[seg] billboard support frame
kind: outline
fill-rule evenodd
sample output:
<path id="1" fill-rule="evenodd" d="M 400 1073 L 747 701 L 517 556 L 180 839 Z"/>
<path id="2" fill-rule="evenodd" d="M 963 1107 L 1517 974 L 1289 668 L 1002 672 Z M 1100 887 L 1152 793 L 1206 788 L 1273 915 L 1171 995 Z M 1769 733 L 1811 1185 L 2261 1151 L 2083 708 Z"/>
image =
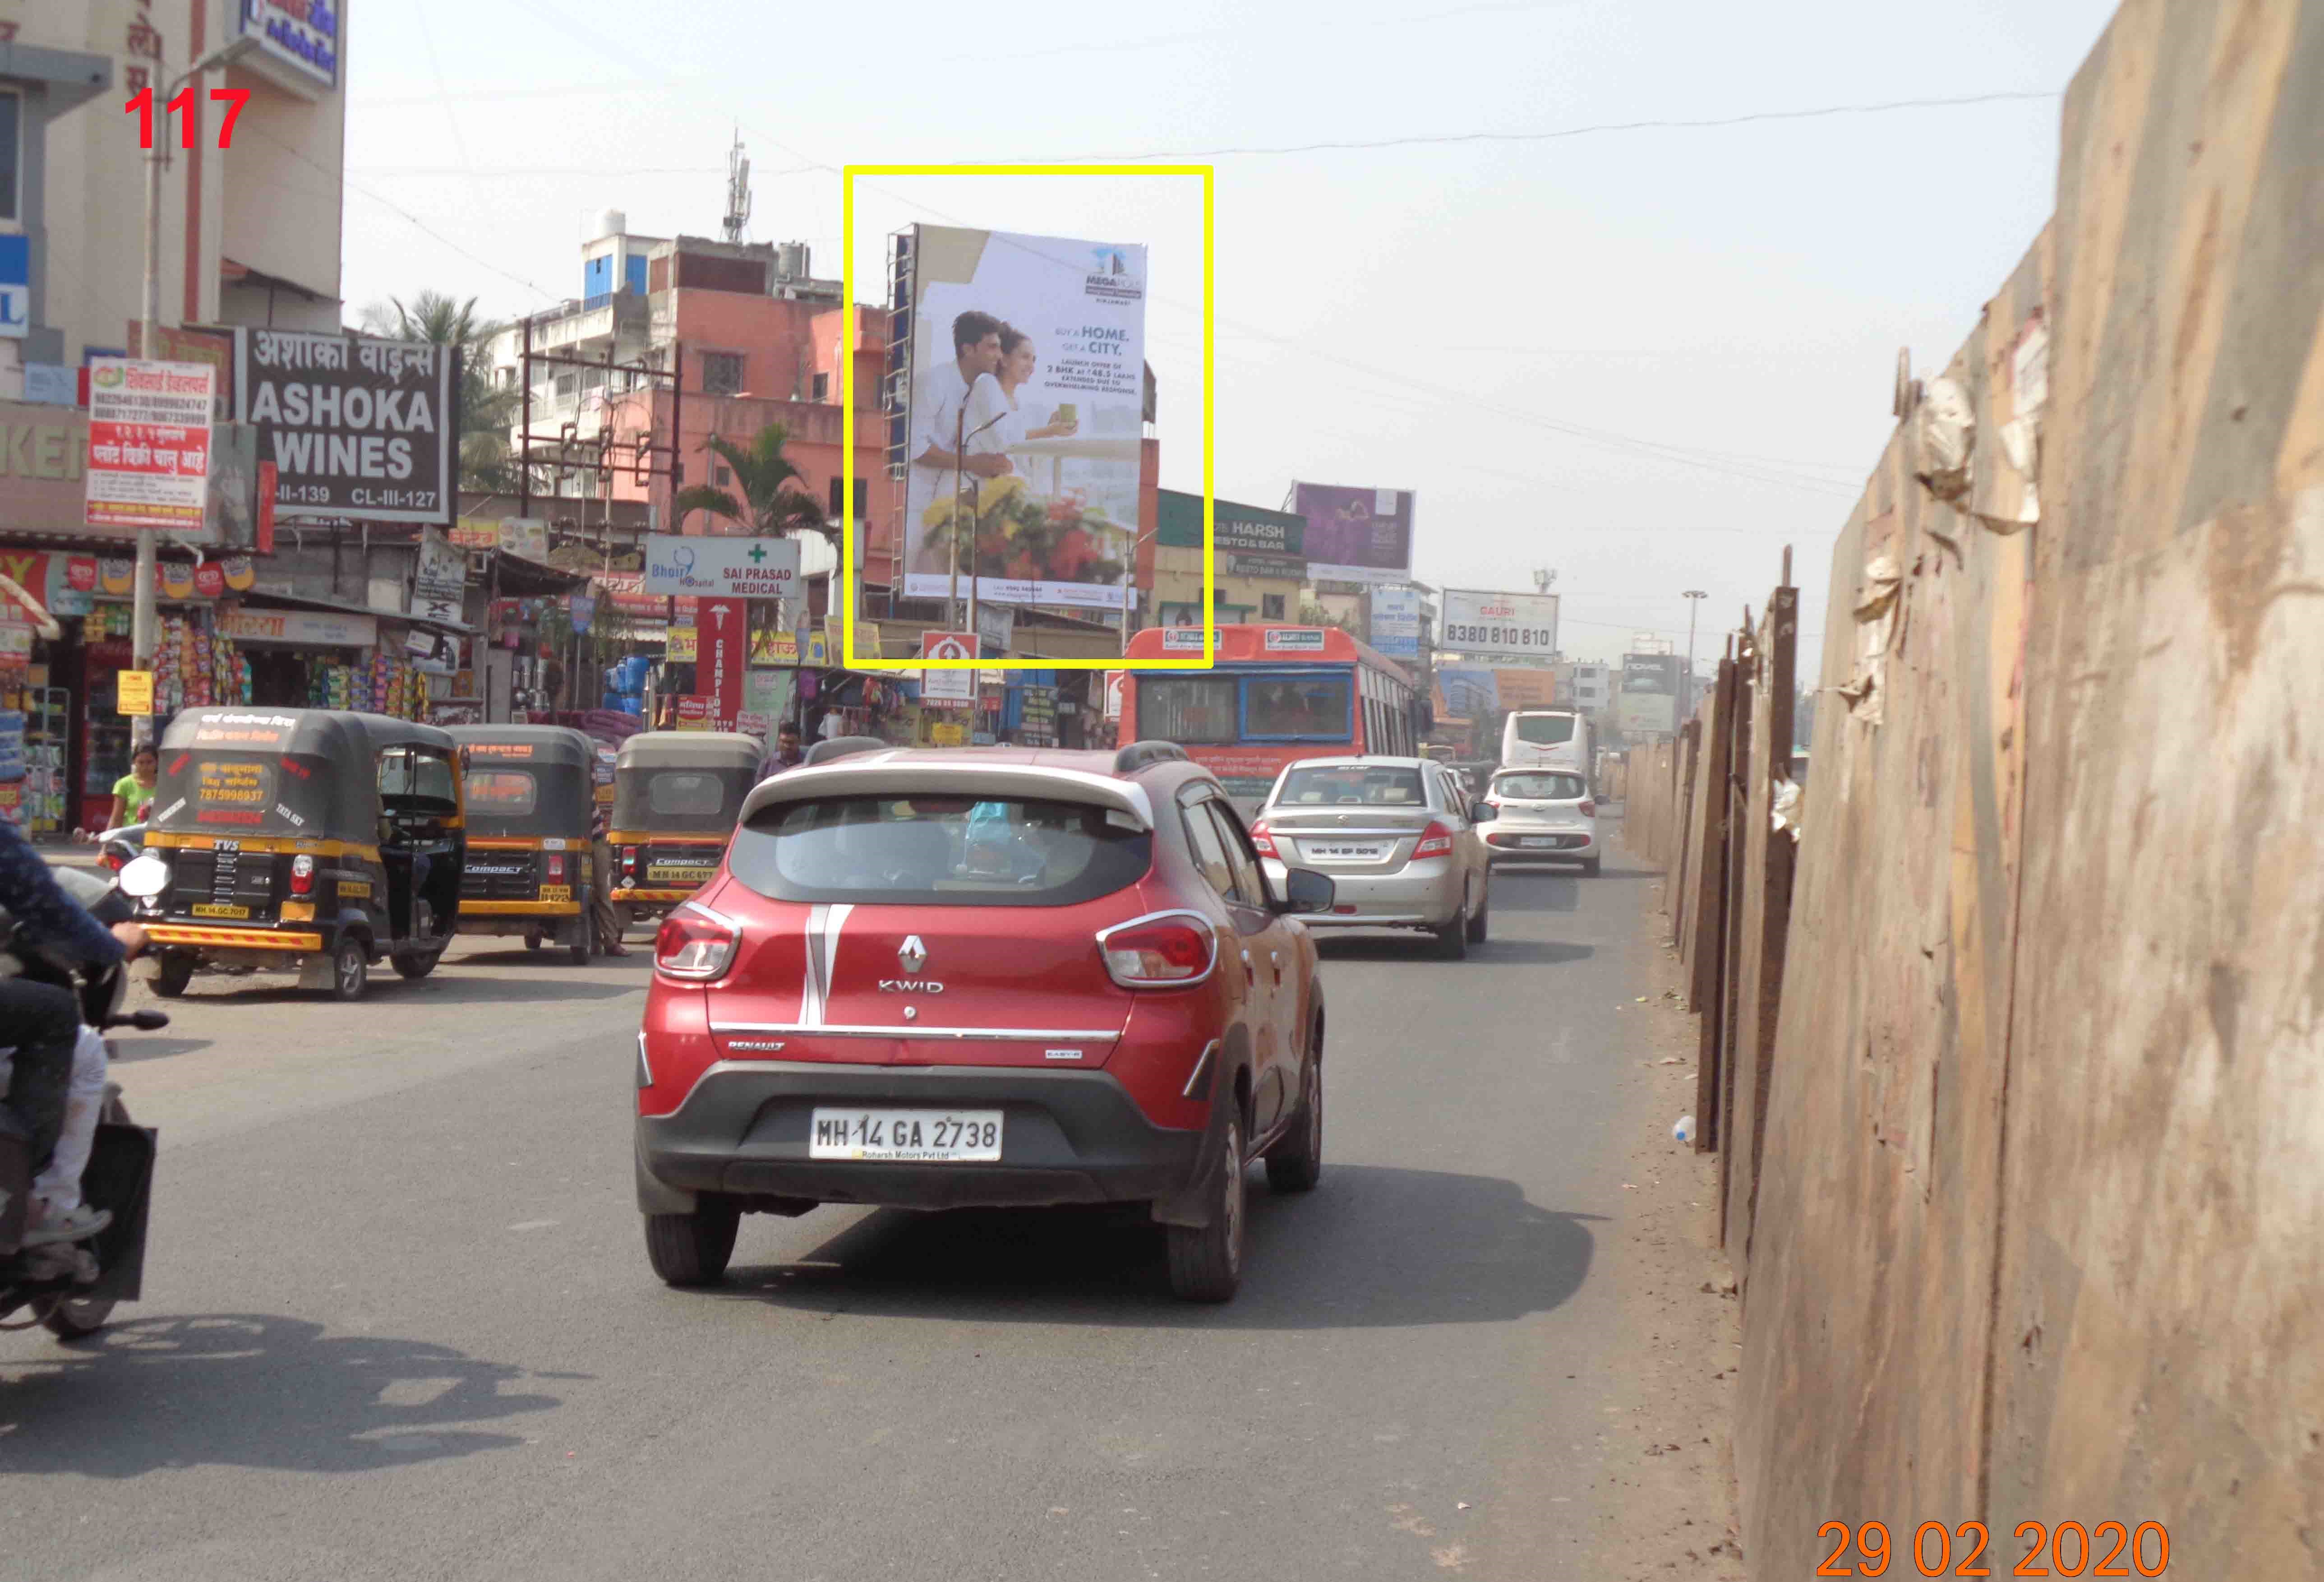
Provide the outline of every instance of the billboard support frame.
<path id="1" fill-rule="evenodd" d="M 840 574 L 844 580 L 842 661 L 845 668 L 870 671 L 965 668 L 1107 670 L 1120 668 L 1120 660 L 1047 658 L 894 661 L 859 655 L 854 648 L 860 593 L 855 550 L 856 519 L 853 505 L 856 421 L 854 355 L 856 340 L 854 246 L 856 183 L 860 179 L 887 177 L 1200 177 L 1203 189 L 1203 382 L 1206 397 L 1214 385 L 1215 311 L 1213 164 L 844 164 L 843 168 L 843 300 L 852 310 L 843 314 L 840 397 L 843 409 L 843 512 Z M 1204 402 L 1203 444 L 1204 648 L 1200 658 L 1148 661 L 1149 668 L 1199 670 L 1213 668 L 1216 657 L 1214 514 L 1214 413 L 1212 401 Z M 897 264 L 890 234 L 891 327 Z M 892 422 L 894 414 L 883 407 L 882 421 Z M 887 379 L 895 377 L 892 351 Z"/>

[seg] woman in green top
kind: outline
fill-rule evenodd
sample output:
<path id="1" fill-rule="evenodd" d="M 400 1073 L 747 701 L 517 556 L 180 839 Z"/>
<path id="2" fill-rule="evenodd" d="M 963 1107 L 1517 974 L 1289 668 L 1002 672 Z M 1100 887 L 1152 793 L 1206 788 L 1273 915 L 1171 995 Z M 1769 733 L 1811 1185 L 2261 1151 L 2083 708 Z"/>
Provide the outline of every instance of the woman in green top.
<path id="1" fill-rule="evenodd" d="M 117 828 L 144 822 L 150 810 L 158 769 L 158 753 L 152 745 L 139 746 L 133 758 L 132 771 L 115 782 L 109 828 Z"/>

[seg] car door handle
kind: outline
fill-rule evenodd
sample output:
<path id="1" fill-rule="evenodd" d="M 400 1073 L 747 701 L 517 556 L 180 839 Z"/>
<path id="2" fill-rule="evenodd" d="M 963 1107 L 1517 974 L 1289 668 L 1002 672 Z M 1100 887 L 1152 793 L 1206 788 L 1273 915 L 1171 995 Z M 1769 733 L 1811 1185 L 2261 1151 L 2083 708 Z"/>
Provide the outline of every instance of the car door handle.
<path id="1" fill-rule="evenodd" d="M 1240 959 L 1246 970 L 1247 980 L 1252 987 L 1256 987 L 1256 971 L 1251 953 L 1247 949 L 1240 951 Z"/>
<path id="2" fill-rule="evenodd" d="M 1269 953 L 1275 984 L 1279 986 L 1282 976 L 1281 962 L 1279 950 L 1271 950 Z"/>

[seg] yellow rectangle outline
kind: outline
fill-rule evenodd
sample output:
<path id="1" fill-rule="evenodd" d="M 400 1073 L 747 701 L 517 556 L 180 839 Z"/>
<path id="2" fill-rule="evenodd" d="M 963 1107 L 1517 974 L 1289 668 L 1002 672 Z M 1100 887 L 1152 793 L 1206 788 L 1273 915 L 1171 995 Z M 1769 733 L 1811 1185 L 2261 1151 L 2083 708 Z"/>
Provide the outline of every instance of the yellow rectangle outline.
<path id="1" fill-rule="evenodd" d="M 845 603 L 843 616 L 843 666 L 851 670 L 908 671 L 936 669 L 1123 670 L 1133 668 L 1127 655 L 1104 659 L 863 660 L 854 651 L 856 594 L 853 512 L 855 298 L 853 265 L 854 182 L 858 177 L 965 176 L 1200 176 L 1203 182 L 1203 380 L 1204 384 L 1203 467 L 1204 654 L 1199 658 L 1137 661 L 1136 670 L 1213 669 L 1216 656 L 1213 455 L 1214 365 L 1214 277 L 1213 211 L 1214 166 L 1208 164 L 850 164 L 843 167 L 843 330 L 841 393 L 843 407 L 843 550 L 840 573 Z"/>

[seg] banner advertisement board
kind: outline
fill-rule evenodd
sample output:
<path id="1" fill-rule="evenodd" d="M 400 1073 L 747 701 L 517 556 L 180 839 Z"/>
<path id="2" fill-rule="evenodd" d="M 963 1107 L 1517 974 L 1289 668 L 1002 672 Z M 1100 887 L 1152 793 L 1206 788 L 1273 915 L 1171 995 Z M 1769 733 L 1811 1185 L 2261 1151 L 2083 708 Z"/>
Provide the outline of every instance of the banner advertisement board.
<path id="1" fill-rule="evenodd" d="M 207 519 L 211 419 L 217 372 L 206 365 L 101 357 L 91 360 L 85 519 L 88 526 L 201 532 Z"/>
<path id="2" fill-rule="evenodd" d="M 466 553 L 433 528 L 423 528 L 419 541 L 411 614 L 431 620 L 456 624 L 461 621 L 466 581 Z"/>
<path id="3" fill-rule="evenodd" d="M 731 732 L 744 706 L 744 677 L 748 663 L 749 637 L 746 603 L 738 599 L 705 599 L 698 607 L 696 630 L 699 647 L 696 683 L 699 692 L 714 700 L 715 729 Z"/>
<path id="4" fill-rule="evenodd" d="M 1469 656 L 1548 658 L 1557 650 L 1558 596 L 1446 589 L 1442 596 L 1443 618 L 1437 634 L 1438 647 Z"/>
<path id="5" fill-rule="evenodd" d="M 1371 593 L 1370 644 L 1388 658 L 1416 660 L 1419 657 L 1422 596 L 1416 587 L 1378 587 Z"/>
<path id="6" fill-rule="evenodd" d="M 1403 582 L 1410 580 L 1416 497 L 1411 491 L 1296 483 L 1294 491 L 1294 512 L 1305 518 L 1305 551 L 1311 578 L 1359 583 Z"/>
<path id="7" fill-rule="evenodd" d="M 1674 735 L 1676 729 L 1676 709 L 1684 661 L 1679 655 L 1665 653 L 1628 653 L 1623 657 L 1620 689 L 1615 699 L 1616 726 L 1627 735 Z"/>
<path id="8" fill-rule="evenodd" d="M 258 429 L 261 458 L 276 467 L 275 512 L 280 518 L 337 517 L 451 524 L 456 508 L 457 351 L 425 343 L 388 342 L 342 334 L 243 328 L 235 330 L 236 418 Z"/>
<path id="9" fill-rule="evenodd" d="M 919 225 L 913 232 L 913 384 L 908 399 L 907 596 L 949 597 L 955 564 L 963 582 L 975 575 L 981 597 L 1015 603 L 1112 609 L 1123 606 L 1122 575 L 1139 533 L 1146 250 L 1141 246 Z"/>
<path id="10" fill-rule="evenodd" d="M 798 594 L 801 548 L 794 540 L 768 537 L 736 538 L 656 534 L 646 537 L 642 590 L 645 594 L 768 599 Z"/>

